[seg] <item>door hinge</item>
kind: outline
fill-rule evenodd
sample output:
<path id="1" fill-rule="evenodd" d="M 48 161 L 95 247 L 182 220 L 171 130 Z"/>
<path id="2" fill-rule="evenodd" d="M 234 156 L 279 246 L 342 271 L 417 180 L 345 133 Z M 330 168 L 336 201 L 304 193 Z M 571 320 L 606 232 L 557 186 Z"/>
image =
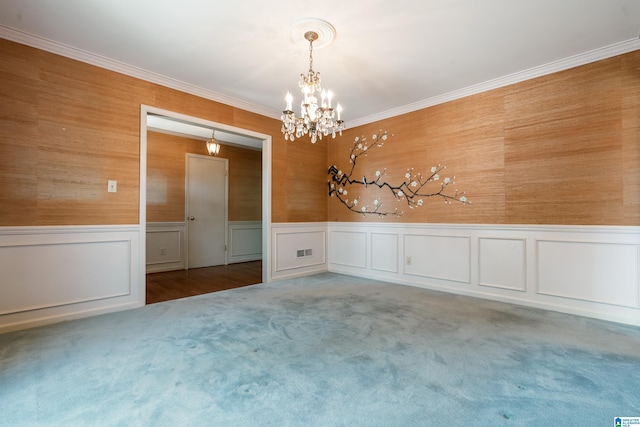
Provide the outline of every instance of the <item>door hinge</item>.
<path id="1" fill-rule="evenodd" d="M 224 245 L 224 250 L 226 253 L 227 249 L 227 245 Z"/>
<path id="2" fill-rule="evenodd" d="M 228 176 L 228 170 L 225 170 L 225 176 Z"/>

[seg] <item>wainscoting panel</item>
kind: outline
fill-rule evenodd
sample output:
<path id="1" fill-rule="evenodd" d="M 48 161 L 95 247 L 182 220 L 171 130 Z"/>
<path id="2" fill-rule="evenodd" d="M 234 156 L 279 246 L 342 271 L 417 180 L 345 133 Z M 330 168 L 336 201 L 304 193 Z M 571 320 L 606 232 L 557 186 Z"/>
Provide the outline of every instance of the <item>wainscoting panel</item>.
<path id="1" fill-rule="evenodd" d="M 185 269 L 187 264 L 185 255 L 186 235 L 186 224 L 182 222 L 157 222 L 155 223 L 147 223 L 146 242 L 146 272 L 150 273 Z M 227 254 L 227 263 L 234 263 L 262 260 L 262 221 L 229 221 L 227 234 L 229 238 Z"/>
<path id="2" fill-rule="evenodd" d="M 456 282 L 470 283 L 470 241 L 469 237 L 429 235 L 406 234 L 404 238 L 405 274 L 415 275 Z"/>
<path id="3" fill-rule="evenodd" d="M 0 270 L 2 274 L 0 281 L 0 332 L 113 311 L 144 305 L 144 293 L 140 283 L 139 264 L 139 226 L 75 227 L 0 227 Z"/>
<path id="4" fill-rule="evenodd" d="M 327 271 L 327 241 L 326 223 L 278 223 L 271 226 L 272 240 L 272 280 L 301 276 Z"/>
<path id="5" fill-rule="evenodd" d="M 482 298 L 495 300 L 636 325 L 640 325 L 640 227 L 501 225 L 366 223 L 328 222 L 329 271 Z"/>
<path id="6" fill-rule="evenodd" d="M 398 273 L 399 269 L 398 234 L 382 233 L 371 232 L 371 266 L 372 270 L 376 270 L 394 273 Z"/>
<path id="7" fill-rule="evenodd" d="M 478 238 L 479 250 L 479 285 L 484 286 L 508 289 L 518 291 L 526 291 L 526 240 L 520 239 Z"/>
<path id="8" fill-rule="evenodd" d="M 341 265 L 359 268 L 367 268 L 367 234 L 363 232 L 350 232 L 336 231 L 332 233 L 330 249 L 329 249 L 331 264 Z"/>
<path id="9" fill-rule="evenodd" d="M 537 242 L 538 267 L 538 293 L 553 296 L 591 301 L 601 303 L 636 308 L 640 308 L 638 281 L 638 245 L 573 241 L 549 241 L 541 240 Z"/>
<path id="10" fill-rule="evenodd" d="M 184 256 L 186 225 L 184 222 L 158 222 L 154 223 L 147 223 L 146 228 L 146 273 L 178 270 L 185 269 L 186 263 Z"/>
<path id="11" fill-rule="evenodd" d="M 260 260 L 262 259 L 262 223 L 259 221 L 229 221 L 229 263 L 233 263 Z"/>
<path id="12" fill-rule="evenodd" d="M 0 247 L 0 270 L 4 272 L 11 271 L 11 285 L 4 288 L 0 302 L 0 315 L 35 310 L 63 305 L 129 295 L 131 294 L 131 267 L 129 263 L 131 256 L 131 242 L 127 240 L 99 242 L 62 242 L 58 243 L 13 245 Z M 93 262 L 93 258 L 103 260 L 99 263 Z"/>

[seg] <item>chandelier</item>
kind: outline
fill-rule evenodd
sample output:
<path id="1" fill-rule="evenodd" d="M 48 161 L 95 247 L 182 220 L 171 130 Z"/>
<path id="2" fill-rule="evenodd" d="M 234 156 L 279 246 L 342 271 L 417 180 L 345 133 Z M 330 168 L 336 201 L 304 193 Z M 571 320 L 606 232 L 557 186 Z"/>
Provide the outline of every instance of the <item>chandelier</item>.
<path id="1" fill-rule="evenodd" d="M 309 69 L 306 75 L 300 74 L 299 86 L 302 92 L 301 110 L 300 117 L 296 117 L 292 109 L 293 97 L 289 91 L 286 96 L 286 108 L 282 113 L 281 119 L 283 123 L 281 128 L 286 140 L 293 140 L 308 134 L 312 143 L 330 134 L 334 139 L 337 132 L 341 135 L 344 128 L 344 122 L 341 118 L 342 107 L 338 104 L 333 109 L 333 94 L 330 90 L 324 91 L 321 86 L 320 72 L 313 72 L 313 42 L 318 39 L 318 33 L 314 31 L 308 31 L 304 33 L 304 37 L 309 43 Z M 318 103 L 318 94 L 320 98 L 320 103 Z"/>
<path id="2" fill-rule="evenodd" d="M 206 142 L 206 147 L 208 152 L 210 156 L 217 156 L 220 150 L 220 144 L 214 139 L 215 131 L 212 131 L 212 136 Z"/>

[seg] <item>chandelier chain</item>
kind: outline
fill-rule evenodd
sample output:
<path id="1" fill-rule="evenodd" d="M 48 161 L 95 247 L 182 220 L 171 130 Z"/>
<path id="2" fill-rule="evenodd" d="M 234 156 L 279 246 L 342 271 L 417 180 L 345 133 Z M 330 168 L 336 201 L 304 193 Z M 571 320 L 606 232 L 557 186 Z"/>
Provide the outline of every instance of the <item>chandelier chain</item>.
<path id="1" fill-rule="evenodd" d="M 313 49 L 313 40 L 310 40 L 309 45 L 309 72 L 310 74 L 313 73 L 313 55 L 312 57 Z"/>

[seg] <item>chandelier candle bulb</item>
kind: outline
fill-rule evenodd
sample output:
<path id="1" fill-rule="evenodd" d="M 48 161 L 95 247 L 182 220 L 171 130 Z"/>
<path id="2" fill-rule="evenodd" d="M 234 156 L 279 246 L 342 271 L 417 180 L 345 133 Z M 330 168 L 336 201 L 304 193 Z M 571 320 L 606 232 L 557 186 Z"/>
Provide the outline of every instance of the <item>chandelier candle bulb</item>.
<path id="1" fill-rule="evenodd" d="M 286 111 L 291 111 L 292 109 L 292 104 L 293 98 L 290 92 L 287 92 L 286 99 Z"/>

